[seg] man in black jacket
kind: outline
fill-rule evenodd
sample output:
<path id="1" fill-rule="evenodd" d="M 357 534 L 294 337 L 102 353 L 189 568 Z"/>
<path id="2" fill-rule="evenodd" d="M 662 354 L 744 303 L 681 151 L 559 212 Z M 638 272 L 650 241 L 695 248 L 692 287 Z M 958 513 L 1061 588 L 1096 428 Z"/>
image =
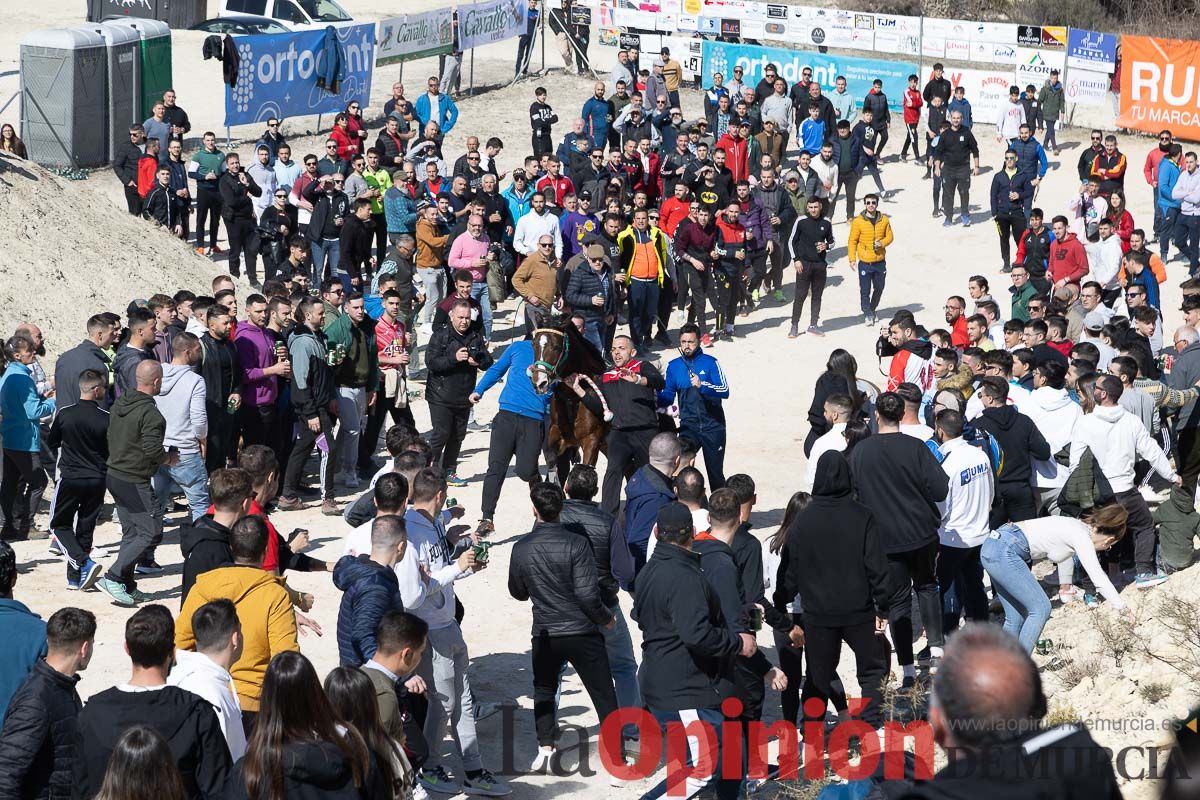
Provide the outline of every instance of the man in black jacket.
<path id="1" fill-rule="evenodd" d="M 93 652 L 96 624 L 95 616 L 89 611 L 67 607 L 52 614 L 46 625 L 47 653 L 44 659 L 39 660 L 9 701 L 0 733 L 0 797 L 55 800 L 72 796 L 72 767 L 75 756 L 77 720 L 83 706 L 75 687 L 80 679 L 77 673 L 86 669 Z"/>
<path id="2" fill-rule="evenodd" d="M 360 291 L 363 284 L 364 270 L 368 282 L 376 264 L 376 256 L 372 255 L 372 243 L 374 239 L 374 222 L 371 217 L 371 200 L 361 197 L 352 204 L 352 213 L 345 218 L 339 234 L 339 249 L 336 269 L 347 295 L 354 291 Z"/>
<path id="3" fill-rule="evenodd" d="M 925 103 L 930 104 L 933 97 L 940 97 L 943 106 L 949 103 L 952 92 L 952 86 L 949 80 L 943 76 L 944 66 L 940 63 L 935 63 L 932 68 L 931 77 L 923 89 L 922 96 Z"/>
<path id="4" fill-rule="evenodd" d="M 647 464 L 650 442 L 659 431 L 657 413 L 657 391 L 665 386 L 665 381 L 657 368 L 649 362 L 636 359 L 637 351 L 632 340 L 627 336 L 621 335 L 614 338 L 611 351 L 614 368 L 603 374 L 599 387 L 607 407 L 576 376 L 568 383 L 592 413 L 603 419 L 606 409 L 612 418 L 608 435 L 606 456 L 608 465 L 604 478 L 601 507 L 608 513 L 615 514 L 620 504 L 621 486 L 625 473 L 630 474 Z"/>
<path id="5" fill-rule="evenodd" d="M 980 378 L 978 390 L 985 411 L 975 420 L 976 427 L 993 435 L 1004 452 L 1003 469 L 996 478 L 996 491 L 989 524 L 993 530 L 1008 522 L 1016 522 L 1037 518 L 1037 505 L 1032 484 L 1032 460 L 1047 461 L 1052 457 L 1050 446 L 1031 419 L 1007 404 L 1009 385 L 1003 378 L 990 375 Z"/>
<path id="6" fill-rule="evenodd" d="M 900 424 L 905 412 L 904 400 L 893 391 L 879 396 L 876 402 L 877 435 L 870 436 L 854 449 L 850 462 L 859 501 L 869 509 L 877 520 L 882 520 L 880 539 L 884 551 L 891 595 L 887 608 L 897 659 L 904 671 L 904 687 L 914 686 L 916 676 L 912 646 L 912 592 L 915 587 L 921 617 L 932 657 L 940 658 L 943 644 L 941 604 L 935 572 L 941 514 L 937 504 L 946 498 L 949 488 L 948 479 L 937 460 L 923 442 L 900 432 Z"/>
<path id="7" fill-rule="evenodd" d="M 79 378 L 85 370 L 91 369 L 102 373 L 105 377 L 105 395 L 97 402 L 106 410 L 113 400 L 107 390 L 107 383 L 111 359 L 105 351 L 111 347 L 116 337 L 113 326 L 107 322 L 102 314 L 97 314 L 87 320 L 87 337 L 76 346 L 60 355 L 55 365 L 56 405 L 61 409 L 78 402 L 80 398 Z"/>
<path id="8" fill-rule="evenodd" d="M 478 371 L 489 368 L 494 361 L 485 344 L 482 332 L 471 326 L 471 304 L 460 298 L 454 302 L 450 312 L 450 324 L 435 330 L 426 349 L 428 380 L 425 393 L 433 428 L 430 438 L 434 466 L 444 471 L 448 482 L 457 486 L 466 485 L 456 474 L 458 457 L 466 432 L 472 406 L 470 396 L 474 389 Z"/>
<path id="9" fill-rule="evenodd" d="M 800 335 L 799 324 L 805 302 L 811 289 L 813 295 L 808 333 L 819 336 L 824 335 L 819 326 L 822 297 L 826 282 L 828 253 L 834 242 L 831 223 L 822 213 L 823 205 L 819 198 L 809 197 L 806 206 L 806 216 L 798 219 L 792 229 L 789 241 L 789 251 L 792 264 L 796 272 L 796 283 L 790 329 L 787 337 L 795 338 Z"/>
<path id="10" fill-rule="evenodd" d="M 140 216 L 142 212 L 142 199 L 138 191 L 137 181 L 138 175 L 138 163 L 145 150 L 145 131 L 141 124 L 130 125 L 128 139 L 117 146 L 112 164 L 115 173 L 122 186 L 127 204 L 128 211 L 131 215 Z"/>
<path id="11" fill-rule="evenodd" d="M 874 513 L 854 499 L 849 466 L 841 452 L 828 451 L 819 458 L 810 505 L 793 520 L 781 553 L 783 575 L 775 590 L 775 604 L 786 604 L 799 593 L 803 600 L 804 640 L 808 648 L 808 669 L 802 693 L 804 704 L 811 697 L 821 701 L 821 712 L 805 718 L 817 720 L 824 719 L 824 705 L 831 698 L 843 641 L 855 652 L 858 682 L 868 703 L 861 713 L 862 719 L 875 728 L 882 722 L 880 705 L 882 682 L 888 667 L 888 657 L 882 637 L 889 613 L 891 591 Z"/>
<path id="12" fill-rule="evenodd" d="M 59 409 L 52 421 L 46 444 L 58 452 L 57 475 L 50 528 L 66 556 L 68 588 L 90 591 L 102 573 L 102 566 L 90 558 L 94 531 L 105 496 L 106 463 L 108 456 L 107 434 L 109 414 L 99 406 L 107 391 L 107 373 L 90 369 L 80 374 L 78 381 L 80 392 L 79 402 Z"/>
<path id="13" fill-rule="evenodd" d="M 227 310 L 219 304 L 213 304 L 206 312 L 206 332 L 201 338 L 201 374 L 204 379 L 206 393 L 205 404 L 209 428 L 207 441 L 206 468 L 209 472 L 224 468 L 233 457 L 237 431 L 237 413 L 241 405 L 242 372 L 239 356 L 230 336 L 231 319 Z"/>
<path id="14" fill-rule="evenodd" d="M 234 277 L 240 277 L 241 255 L 245 253 L 247 265 L 247 275 L 251 284 L 258 288 L 257 261 L 259 246 L 257 231 L 257 220 L 250 197 L 261 197 L 262 190 L 248 173 L 241 168 L 239 154 L 231 153 L 225 157 L 227 169 L 217 181 L 222 203 L 221 214 L 226 225 L 229 242 L 229 270 Z"/>
<path id="15" fill-rule="evenodd" d="M 214 470 L 209 479 L 209 492 L 214 509 L 190 526 L 181 528 L 180 547 L 184 557 L 181 599 L 181 605 L 199 575 L 220 567 L 230 566 L 234 563 L 230 542 L 230 532 L 235 522 L 248 513 L 254 498 L 252 479 L 247 471 L 236 468 Z"/>
<path id="16" fill-rule="evenodd" d="M 209 702 L 189 692 L 166 684 L 175 649 L 175 627 L 171 614 L 165 606 L 155 604 L 143 607 L 131 616 L 125 625 L 125 646 L 131 660 L 131 675 L 124 685 L 108 689 L 92 696 L 79 716 L 73 772 L 73 797 L 89 800 L 99 791 L 115 744 L 125 730 L 136 725 L 145 725 L 155 730 L 166 740 L 183 781 L 188 800 L 211 800 L 221 797 L 231 768 L 230 753 L 213 707 Z"/>
<path id="17" fill-rule="evenodd" d="M 603 638 L 597 627 L 612 628 L 617 620 L 602 602 L 594 557 L 587 541 L 558 524 L 565 497 L 559 487 L 548 482 L 533 485 L 530 496 L 537 523 L 512 549 L 508 583 L 510 595 L 520 601 L 533 601 L 532 662 L 534 689 L 534 711 L 539 750 L 531 769 L 538 770 L 547 767 L 554 753 L 556 701 L 562 667 L 568 662 L 574 667 L 590 697 L 601 723 L 618 708 Z M 619 763 L 621 753 L 614 754 Z"/>
<path id="18" fill-rule="evenodd" d="M 968 213 L 971 177 L 979 174 L 979 150 L 977 141 L 971 130 L 962 125 L 962 112 L 955 110 L 948 114 L 950 129 L 941 132 L 935 159 L 935 170 L 942 179 L 942 209 L 944 216 L 943 227 L 953 226 L 954 195 L 957 191 L 960 201 L 960 221 L 965 227 L 971 223 Z"/>
<path id="19" fill-rule="evenodd" d="M 345 179 L 342 174 L 322 176 L 319 180 L 309 182 L 302 192 L 303 199 L 312 204 L 313 210 L 306 232 L 312 254 L 311 265 L 313 286 L 321 285 L 326 275 L 326 261 L 331 275 L 335 271 L 339 261 L 340 234 L 345 218 L 349 213 L 350 200 L 343 190 Z"/>
<path id="20" fill-rule="evenodd" d="M 661 725 L 697 720 L 707 723 L 720 741 L 724 718 L 720 708 L 723 698 L 717 683 L 731 680 L 735 656 L 750 657 L 758 650 L 753 636 L 748 632 L 735 633 L 725 621 L 719 597 L 702 574 L 699 554 L 692 552 L 695 531 L 690 510 L 682 504 L 674 501 L 657 512 L 657 547 L 637 578 L 633 616 L 641 629 L 643 654 L 640 684 L 645 704 Z M 721 800 L 732 800 L 740 795 L 741 778 L 717 779 L 717 797 Z M 707 779 L 687 777 L 685 792 L 688 797 L 703 789 Z M 706 754 L 715 772 L 722 759 L 720 752 Z M 678 787 L 668 785 L 668 791 L 678 791 Z"/>
<path id="21" fill-rule="evenodd" d="M 152 351 L 156 341 L 155 322 L 154 315 L 146 309 L 134 308 L 129 312 L 127 327 L 129 334 L 128 339 L 118 347 L 113 360 L 115 398 L 134 389 L 136 381 L 136 370 L 141 361 L 156 359 Z"/>

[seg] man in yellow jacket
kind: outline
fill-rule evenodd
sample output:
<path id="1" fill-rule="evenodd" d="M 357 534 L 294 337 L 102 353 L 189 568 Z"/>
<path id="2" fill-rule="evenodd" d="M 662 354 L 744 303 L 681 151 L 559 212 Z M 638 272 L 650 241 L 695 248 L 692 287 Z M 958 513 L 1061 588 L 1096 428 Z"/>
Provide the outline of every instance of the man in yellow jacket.
<path id="1" fill-rule="evenodd" d="M 257 516 L 247 516 L 239 520 L 230 531 L 230 543 L 235 565 L 211 570 L 198 576 L 181 609 L 176 626 L 176 648 L 188 650 L 195 649 L 196 642 L 192 627 L 192 616 L 198 608 L 213 600 L 228 599 L 234 603 L 241 626 L 244 644 L 242 655 L 232 666 L 230 671 L 243 714 L 243 724 L 248 738 L 260 707 L 260 697 L 266 669 L 272 658 L 280 652 L 299 651 L 295 610 L 281 578 L 262 569 L 268 534 L 264 520 Z"/>
<path id="2" fill-rule="evenodd" d="M 851 221 L 848 242 L 848 255 L 850 267 L 858 270 L 860 297 L 860 305 L 866 325 L 871 326 L 876 324 L 876 313 L 886 281 L 886 249 L 893 241 L 894 237 L 889 218 L 879 210 L 879 195 L 869 194 L 864 198 L 865 210 Z"/>

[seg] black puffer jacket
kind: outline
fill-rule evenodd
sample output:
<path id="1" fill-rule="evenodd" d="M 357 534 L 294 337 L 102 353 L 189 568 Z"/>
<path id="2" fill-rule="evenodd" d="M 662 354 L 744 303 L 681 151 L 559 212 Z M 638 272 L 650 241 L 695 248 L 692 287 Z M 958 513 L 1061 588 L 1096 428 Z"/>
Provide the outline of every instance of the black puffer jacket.
<path id="1" fill-rule="evenodd" d="M 465 408 L 470 406 L 469 397 L 474 390 L 478 370 L 490 367 L 493 360 L 484 343 L 482 333 L 471 328 L 464 334 L 460 334 L 449 324 L 434 331 L 427 346 L 426 361 L 429 371 L 425 394 L 428 403 L 452 407 Z M 477 367 L 456 359 L 456 352 L 464 347 L 471 353 L 476 354 Z"/>
<path id="2" fill-rule="evenodd" d="M 564 636 L 596 633 L 598 625 L 607 624 L 613 616 L 602 604 L 595 562 L 587 541 L 558 523 L 540 522 L 514 546 L 511 557 L 508 583 L 510 594 L 518 600 L 533 600 L 533 636 Z"/>
<path id="3" fill-rule="evenodd" d="M 7 798 L 66 800 L 72 796 L 72 766 L 75 755 L 77 720 L 83 705 L 75 688 L 80 676 L 67 677 L 52 668 L 42 659 L 36 663 L 9 703 L 0 737 L 0 797 Z"/>
<path id="4" fill-rule="evenodd" d="M 355 787 L 353 765 L 334 743 L 322 741 L 288 742 L 284 745 L 281 760 L 284 783 L 283 796 L 291 800 L 360 800 L 364 798 L 379 798 L 392 796 L 384 786 L 372 757 L 370 770 L 361 787 Z M 249 797 L 243 772 L 245 758 L 237 763 L 225 794 L 229 800 L 241 800 Z"/>
<path id="5" fill-rule="evenodd" d="M 618 582 L 612 573 L 610 545 L 615 518 L 604 510 L 595 502 L 580 500 L 566 500 L 558 522 L 569 531 L 586 537 L 590 544 L 595 563 L 602 602 L 610 608 L 618 602 Z"/>

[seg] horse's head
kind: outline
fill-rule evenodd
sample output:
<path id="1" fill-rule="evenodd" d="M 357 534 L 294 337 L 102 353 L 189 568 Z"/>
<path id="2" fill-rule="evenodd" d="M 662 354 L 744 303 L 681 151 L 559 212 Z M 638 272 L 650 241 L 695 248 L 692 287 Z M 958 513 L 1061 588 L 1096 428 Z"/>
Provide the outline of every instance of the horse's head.
<path id="1" fill-rule="evenodd" d="M 526 372 L 536 392 L 541 395 L 548 394 L 554 382 L 566 376 L 561 372 L 566 362 L 570 351 L 569 336 L 561 330 L 553 328 L 538 328 L 532 334 L 533 362 Z"/>

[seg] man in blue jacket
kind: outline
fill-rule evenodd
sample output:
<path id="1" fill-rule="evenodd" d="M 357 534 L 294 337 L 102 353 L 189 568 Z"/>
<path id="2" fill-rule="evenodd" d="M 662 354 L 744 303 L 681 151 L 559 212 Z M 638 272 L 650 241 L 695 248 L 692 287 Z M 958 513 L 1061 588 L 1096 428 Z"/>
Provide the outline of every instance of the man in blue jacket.
<path id="1" fill-rule="evenodd" d="M 722 402 L 729 397 L 729 390 L 723 370 L 716 359 L 702 351 L 699 341 L 700 333 L 696 324 L 688 323 L 681 327 L 679 338 L 680 357 L 672 360 L 668 365 L 665 376 L 665 388 L 659 392 L 659 406 L 669 406 L 678 400 L 680 426 L 679 435 L 700 444 L 710 487 L 714 490 L 723 487 L 725 483 L 723 468 L 726 439 L 725 417 Z"/>
<path id="2" fill-rule="evenodd" d="M 382 515 L 376 517 L 371 527 L 371 554 L 345 555 L 336 564 L 333 571 L 334 584 L 343 594 L 339 610 L 336 633 L 341 666 L 359 667 L 375 656 L 377 648 L 376 632 L 384 615 L 391 610 L 404 611 L 395 565 L 403 558 L 407 545 L 407 534 L 404 518 L 396 515 Z"/>
<path id="3" fill-rule="evenodd" d="M 537 392 L 527 374 L 535 362 L 532 341 L 522 341 L 511 344 L 480 379 L 469 399 L 472 404 L 478 404 L 484 394 L 504 377 L 505 381 L 499 400 L 500 410 L 492 420 L 488 467 L 484 481 L 480 523 L 476 531 L 476 536 L 485 536 L 495 529 L 492 521 L 509 464 L 516 457 L 516 475 L 531 486 L 539 480 L 539 461 L 545 436 L 550 400 L 557 382 L 557 377 L 546 387 L 544 395 Z"/>
<path id="4" fill-rule="evenodd" d="M 16 554 L 6 542 L 0 541 L 0 636 L 6 644 L 0 650 L 0 716 L 7 708 L 11 697 L 38 660 L 46 655 L 46 623 L 19 601 L 13 599 L 13 588 L 17 579 Z"/>
<path id="5" fill-rule="evenodd" d="M 422 131 L 430 120 L 437 123 L 443 136 L 448 135 L 458 119 L 459 112 L 455 103 L 449 95 L 440 91 L 439 79 L 435 76 L 430 76 L 427 82 L 427 92 L 417 98 L 414 107 L 414 112 L 419 121 Z"/>
<path id="6" fill-rule="evenodd" d="M 1010 146 L 1017 156 L 1017 167 L 1029 182 L 1031 190 L 1024 200 L 1023 210 L 1027 219 L 1032 209 L 1032 203 L 1038 187 L 1048 170 L 1048 161 L 1043 145 L 1033 137 L 1033 128 L 1028 124 L 1022 124 L 1019 128 L 1019 136 Z"/>
<path id="7" fill-rule="evenodd" d="M 653 532 L 657 515 L 662 508 L 676 500 L 673 480 L 680 467 L 682 448 L 677 436 L 671 432 L 658 433 L 651 441 L 648 451 L 648 463 L 639 468 L 630 478 L 626 488 L 626 503 L 623 517 L 624 535 L 634 562 L 634 576 L 647 564 L 650 538 Z"/>

